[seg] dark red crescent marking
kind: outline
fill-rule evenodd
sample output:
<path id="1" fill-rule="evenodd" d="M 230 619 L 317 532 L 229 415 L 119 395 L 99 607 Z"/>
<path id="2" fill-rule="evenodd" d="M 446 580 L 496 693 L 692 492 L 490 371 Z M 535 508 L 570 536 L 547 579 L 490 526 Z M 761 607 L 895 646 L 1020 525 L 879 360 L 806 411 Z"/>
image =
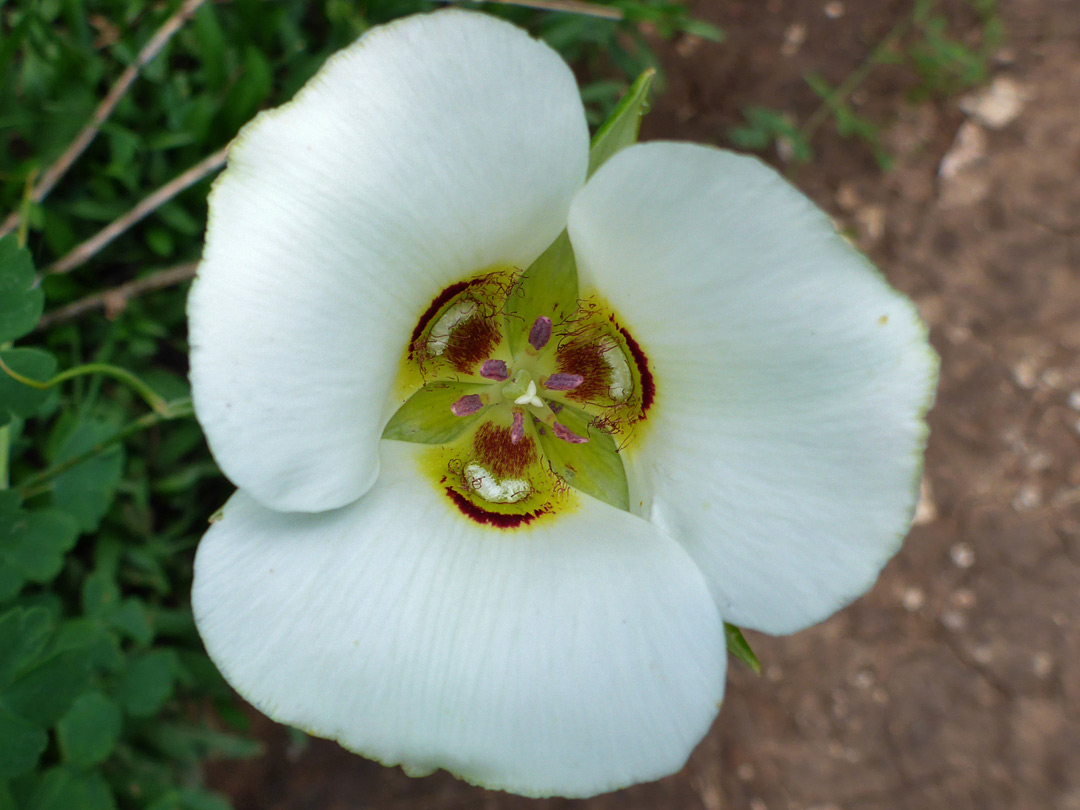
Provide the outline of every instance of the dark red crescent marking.
<path id="1" fill-rule="evenodd" d="M 513 528 L 530 523 L 537 518 L 544 514 L 548 510 L 544 509 L 522 514 L 506 514 L 488 511 L 478 506 L 463 496 L 451 487 L 446 487 L 445 491 L 458 508 L 465 516 L 482 525 L 488 525 L 498 528 Z"/>
<path id="2" fill-rule="evenodd" d="M 630 335 L 625 328 L 620 327 L 619 330 L 622 335 L 638 369 L 642 388 L 641 416 L 645 415 L 654 400 L 655 394 L 655 385 L 652 373 L 649 369 L 647 358 L 639 345 Z"/>

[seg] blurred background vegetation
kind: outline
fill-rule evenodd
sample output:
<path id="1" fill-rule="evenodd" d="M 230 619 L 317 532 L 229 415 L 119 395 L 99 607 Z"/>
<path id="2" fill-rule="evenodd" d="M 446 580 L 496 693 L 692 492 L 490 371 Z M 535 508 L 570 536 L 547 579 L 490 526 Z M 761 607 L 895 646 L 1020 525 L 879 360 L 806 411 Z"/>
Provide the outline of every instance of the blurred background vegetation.
<path id="1" fill-rule="evenodd" d="M 202 788 L 200 764 L 210 757 L 254 757 L 260 749 L 230 691 L 202 651 L 187 604 L 193 551 L 209 517 L 231 491 L 210 457 L 191 413 L 186 378 L 185 297 L 200 252 L 209 182 L 223 163 L 225 145 L 258 110 L 288 100 L 331 54 L 377 23 L 440 5 L 420 0 L 0 0 L 0 216 L 0 359 L 0 440 L 0 809 L 67 810 L 126 808 L 221 810 L 229 801 Z M 827 123 L 862 143 L 886 166 L 875 123 L 856 115 L 847 100 L 875 65 L 901 61 L 918 77 L 921 94 L 955 93 L 982 81 L 1001 34 L 993 0 L 967 3 L 984 23 L 980 42 L 958 42 L 931 0 L 916 0 L 902 22 L 846 81 L 834 86 L 814 74 L 805 79 L 822 104 L 805 122 L 765 106 L 749 108 L 728 134 L 729 144 L 811 161 L 814 131 Z M 614 0 L 589 13 L 547 11 L 497 3 L 460 3 L 513 20 L 548 41 L 574 66 L 594 128 L 642 69 L 656 65 L 655 45 L 676 35 L 721 41 L 723 32 L 693 19 L 681 2 Z M 29 385 L 59 374 L 63 377 L 46 389 Z M 82 136 L 85 152 L 71 151 Z"/>

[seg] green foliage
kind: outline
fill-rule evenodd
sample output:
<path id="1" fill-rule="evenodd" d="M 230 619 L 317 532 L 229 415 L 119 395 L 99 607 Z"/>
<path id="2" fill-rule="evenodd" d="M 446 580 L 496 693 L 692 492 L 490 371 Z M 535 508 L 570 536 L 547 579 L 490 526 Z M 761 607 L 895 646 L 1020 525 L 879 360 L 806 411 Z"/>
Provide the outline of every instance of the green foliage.
<path id="1" fill-rule="evenodd" d="M 201 763 L 212 756 L 243 757 L 259 753 L 259 745 L 241 734 L 246 719 L 198 641 L 188 600 L 193 548 L 228 491 L 193 420 L 186 379 L 185 290 L 178 285 L 117 306 L 108 319 L 94 311 L 75 321 L 38 329 L 44 307 L 53 310 L 161 267 L 196 259 L 200 252 L 209 179 L 176 196 L 68 275 L 39 273 L 157 189 L 226 144 L 258 110 L 284 102 L 336 51 L 375 24 L 442 5 L 426 0 L 241 0 L 204 4 L 144 69 L 84 153 L 42 203 L 31 202 L 28 194 L 39 174 L 56 161 L 120 75 L 180 3 L 137 0 L 0 2 L 0 217 L 13 210 L 26 214 L 19 230 L 0 239 L 0 359 L 17 377 L 0 368 L 0 810 L 227 810 L 228 802 L 199 788 Z M 614 0 L 626 19 L 617 21 L 489 4 L 477 6 L 524 25 L 559 49 L 585 79 L 582 92 L 592 122 L 603 120 L 633 79 L 656 62 L 640 27 L 646 23 L 663 37 L 680 31 L 717 39 L 720 33 L 689 18 L 682 3 L 665 0 Z"/>
<path id="2" fill-rule="evenodd" d="M 851 95 L 880 65 L 895 65 L 907 72 L 914 84 L 909 94 L 913 100 L 957 94 L 989 79 L 991 55 L 1004 41 L 1004 31 L 996 0 L 958 0 L 969 14 L 975 16 L 977 36 L 973 44 L 954 37 L 949 17 L 941 11 L 939 0 L 914 0 L 911 9 L 870 52 L 863 63 L 835 86 L 819 73 L 812 72 L 804 77 L 808 86 L 820 100 L 820 106 L 801 123 L 781 111 L 759 106 L 743 110 L 746 123 L 728 129 L 728 137 L 736 147 L 754 151 L 765 151 L 774 146 L 782 158 L 802 164 L 813 159 L 812 139 L 817 130 L 829 120 L 834 124 L 839 135 L 861 143 L 870 150 L 881 169 L 889 170 L 893 160 L 882 144 L 880 124 L 856 112 L 850 102 Z"/>
<path id="3" fill-rule="evenodd" d="M 979 23 L 979 37 L 973 42 L 966 42 L 951 35 L 949 18 L 940 11 L 936 0 L 916 0 L 913 18 L 918 36 L 908 47 L 906 53 L 922 82 L 913 94 L 917 99 L 931 95 L 946 96 L 962 92 L 989 80 L 991 57 L 1004 40 L 1004 29 L 996 0 L 965 0 L 971 12 L 977 16 Z"/>

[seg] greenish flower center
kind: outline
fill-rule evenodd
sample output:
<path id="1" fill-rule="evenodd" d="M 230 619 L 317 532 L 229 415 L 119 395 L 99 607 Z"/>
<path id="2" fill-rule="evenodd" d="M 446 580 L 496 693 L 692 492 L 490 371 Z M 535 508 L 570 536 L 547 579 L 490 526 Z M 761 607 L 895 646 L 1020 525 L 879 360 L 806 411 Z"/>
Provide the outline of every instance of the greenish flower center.
<path id="1" fill-rule="evenodd" d="M 576 492 L 596 497 L 622 509 L 629 509 L 627 480 L 619 450 L 633 439 L 653 399 L 652 374 L 641 350 L 608 307 L 596 296 L 579 299 L 573 257 L 563 236 L 525 273 L 499 269 L 453 285 L 436 297 L 420 319 L 403 362 L 403 388 L 411 392 L 387 426 L 383 438 L 432 444 L 432 474 L 463 513 L 478 521 L 504 529 L 573 507 Z"/>

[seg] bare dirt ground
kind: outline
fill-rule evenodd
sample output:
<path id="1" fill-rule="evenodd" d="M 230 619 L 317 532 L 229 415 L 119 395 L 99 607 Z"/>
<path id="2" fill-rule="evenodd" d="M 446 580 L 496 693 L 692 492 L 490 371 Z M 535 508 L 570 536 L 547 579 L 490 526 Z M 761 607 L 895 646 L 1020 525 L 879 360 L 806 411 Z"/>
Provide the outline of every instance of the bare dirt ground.
<path id="1" fill-rule="evenodd" d="M 792 179 L 848 227 L 893 283 L 913 297 L 930 325 L 943 370 L 931 434 L 923 502 L 910 538 L 869 595 L 823 624 L 789 638 L 750 637 L 766 668 L 761 678 L 733 662 L 721 717 L 681 774 L 588 801 L 529 801 L 467 786 L 442 773 L 418 780 L 368 762 L 321 740 L 291 752 L 282 731 L 260 722 L 270 748 L 266 758 L 214 768 L 213 780 L 243 810 L 378 810 L 686 808 L 698 810 L 1080 810 L 1080 222 L 1080 3 L 1075 0 L 1003 0 L 1009 45 L 998 57 L 994 75 L 1011 81 L 1003 93 L 1021 105 L 1012 121 L 987 123 L 958 100 L 911 104 L 902 81 L 885 69 L 854 96 L 861 109 L 887 125 L 885 142 L 898 159 L 891 173 L 877 171 L 869 152 L 822 128 L 814 162 L 791 172 Z M 671 85 L 646 122 L 643 138 L 672 137 L 718 143 L 746 104 L 764 104 L 806 117 L 816 105 L 801 76 L 816 69 L 835 82 L 844 78 L 910 7 L 906 2 L 795 0 L 701 1 L 698 14 L 722 26 L 730 37 L 722 46 L 683 40 L 663 50 Z"/>

